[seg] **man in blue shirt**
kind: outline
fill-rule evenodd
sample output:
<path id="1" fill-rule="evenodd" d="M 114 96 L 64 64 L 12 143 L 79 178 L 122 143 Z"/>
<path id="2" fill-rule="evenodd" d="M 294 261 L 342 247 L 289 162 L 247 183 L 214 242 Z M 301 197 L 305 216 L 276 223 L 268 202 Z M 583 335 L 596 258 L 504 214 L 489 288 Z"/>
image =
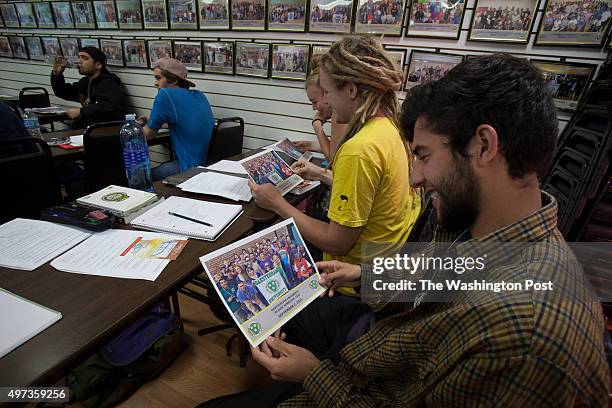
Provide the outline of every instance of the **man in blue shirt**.
<path id="1" fill-rule="evenodd" d="M 155 181 L 199 165 L 206 164 L 211 135 L 214 125 L 214 117 L 209 103 L 206 97 L 202 92 L 195 90 L 189 90 L 196 85 L 187 79 L 187 70 L 181 62 L 175 59 L 165 57 L 158 60 L 154 66 L 155 87 L 159 90 L 154 102 L 149 118 L 144 116 L 139 118 L 139 122 L 144 126 L 144 132 L 148 139 L 153 138 L 164 123 L 169 125 L 171 140 L 177 160 L 164 163 L 152 169 L 152 176 Z"/>
<path id="2" fill-rule="evenodd" d="M 264 306 L 262 301 L 259 297 L 257 290 L 250 285 L 246 284 L 243 282 L 238 282 L 238 289 L 236 293 L 236 297 L 239 302 L 244 304 L 253 315 L 254 316 L 262 310 L 263 310 Z"/>

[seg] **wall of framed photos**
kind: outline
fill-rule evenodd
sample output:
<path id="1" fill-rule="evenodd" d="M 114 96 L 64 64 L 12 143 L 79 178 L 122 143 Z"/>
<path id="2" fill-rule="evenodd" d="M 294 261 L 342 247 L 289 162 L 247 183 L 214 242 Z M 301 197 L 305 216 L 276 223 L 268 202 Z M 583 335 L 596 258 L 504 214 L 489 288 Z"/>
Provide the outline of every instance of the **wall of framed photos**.
<path id="1" fill-rule="evenodd" d="M 536 60 L 555 94 L 562 127 L 568 121 L 583 91 L 593 79 L 610 49 L 612 0 L 450 0 L 446 2 L 426 0 L 378 0 L 236 0 L 228 5 L 227 0 L 94 0 L 96 1 L 0 2 L 0 93 L 13 95 L 26 86 L 44 86 L 52 93 L 49 83 L 50 62 L 56 54 L 73 58 L 80 45 L 100 45 L 109 57 L 109 68 L 122 79 L 130 97 L 130 104 L 139 115 L 148 113 L 156 93 L 149 68 L 151 61 L 168 53 L 181 59 L 191 71 L 189 77 L 207 94 L 216 117 L 242 116 L 246 123 L 245 148 L 256 148 L 284 138 L 301 139 L 314 138 L 310 123 L 313 113 L 303 90 L 310 55 L 321 52 L 348 31 L 384 33 L 383 43 L 406 75 L 400 98 L 404 91 L 424 80 L 437 78 L 465 57 L 501 51 Z M 67 69 L 66 78 L 76 80 L 80 77 L 75 69 Z M 53 103 L 66 103 L 53 97 Z"/>

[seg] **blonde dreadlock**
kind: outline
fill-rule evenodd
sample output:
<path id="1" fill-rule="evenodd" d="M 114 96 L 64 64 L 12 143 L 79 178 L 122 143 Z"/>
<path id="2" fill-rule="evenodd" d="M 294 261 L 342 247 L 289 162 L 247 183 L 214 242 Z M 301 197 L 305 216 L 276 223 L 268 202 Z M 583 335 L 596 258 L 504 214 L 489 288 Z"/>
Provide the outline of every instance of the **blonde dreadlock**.
<path id="1" fill-rule="evenodd" d="M 350 82 L 354 83 L 358 90 L 359 106 L 348 124 L 347 132 L 340 144 L 341 145 L 359 132 L 368 120 L 380 112 L 390 119 L 395 126 L 399 128 L 398 118 L 399 106 L 395 92 L 399 90 L 402 80 L 402 74 L 396 65 L 387 55 L 380 42 L 376 37 L 368 35 L 347 36 L 332 45 L 329 51 L 321 56 L 320 62 L 321 66 L 334 80 L 337 87 L 341 88 Z"/>

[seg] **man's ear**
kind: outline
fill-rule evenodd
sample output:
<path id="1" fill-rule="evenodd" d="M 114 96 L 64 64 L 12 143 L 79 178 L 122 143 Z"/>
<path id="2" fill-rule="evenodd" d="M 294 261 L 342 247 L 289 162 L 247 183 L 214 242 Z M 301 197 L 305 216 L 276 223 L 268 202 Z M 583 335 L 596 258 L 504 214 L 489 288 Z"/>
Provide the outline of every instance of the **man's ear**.
<path id="1" fill-rule="evenodd" d="M 95 62 L 95 66 L 97 70 L 102 70 L 103 66 L 102 63 L 98 62 Z"/>
<path id="2" fill-rule="evenodd" d="M 352 82 L 348 82 L 346 85 L 348 88 L 349 97 L 353 100 L 357 98 L 358 94 L 358 89 L 356 85 Z"/>
<path id="3" fill-rule="evenodd" d="M 499 141 L 498 134 L 495 128 L 489 125 L 481 125 L 476 129 L 474 143 L 475 143 L 474 150 L 471 151 L 480 166 L 485 166 L 497 157 L 499 153 Z"/>

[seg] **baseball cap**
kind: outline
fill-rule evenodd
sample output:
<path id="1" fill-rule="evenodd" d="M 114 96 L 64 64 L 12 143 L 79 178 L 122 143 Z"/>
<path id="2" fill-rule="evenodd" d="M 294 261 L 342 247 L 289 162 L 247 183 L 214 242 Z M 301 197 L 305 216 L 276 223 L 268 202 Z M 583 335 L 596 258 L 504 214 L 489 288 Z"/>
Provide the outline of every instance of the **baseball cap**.
<path id="1" fill-rule="evenodd" d="M 79 52 L 83 52 L 89 55 L 95 62 L 99 62 L 104 66 L 106 65 L 107 59 L 106 54 L 105 56 L 104 52 L 97 48 L 92 46 L 87 46 L 79 49 Z"/>
<path id="2" fill-rule="evenodd" d="M 197 86 L 192 82 L 187 79 L 188 72 L 186 68 L 181 61 L 173 58 L 166 57 L 162 57 L 155 62 L 153 69 L 158 68 L 161 70 L 166 71 L 177 76 L 187 82 L 191 87 Z"/>

